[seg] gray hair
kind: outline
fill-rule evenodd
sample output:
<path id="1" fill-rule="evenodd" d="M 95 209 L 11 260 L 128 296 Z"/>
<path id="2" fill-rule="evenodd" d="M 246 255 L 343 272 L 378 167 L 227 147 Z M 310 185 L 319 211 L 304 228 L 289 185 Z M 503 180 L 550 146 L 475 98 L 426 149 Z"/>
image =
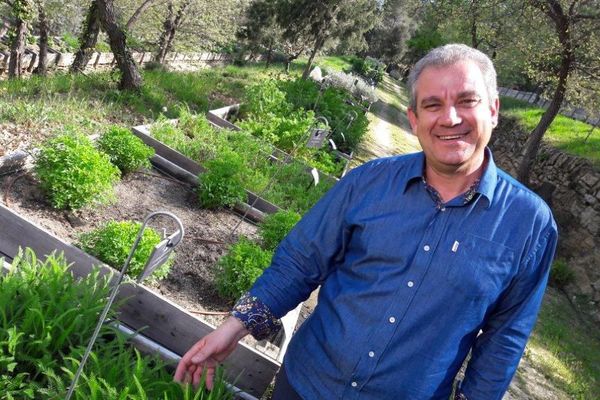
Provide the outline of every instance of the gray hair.
<path id="1" fill-rule="evenodd" d="M 415 64 L 410 73 L 408 79 L 408 85 L 411 97 L 410 102 L 410 107 L 416 112 L 417 101 L 415 85 L 419 77 L 425 68 L 432 66 L 436 67 L 453 65 L 462 61 L 472 61 L 478 66 L 482 73 L 488 96 L 490 102 L 498 97 L 497 89 L 496 72 L 492 62 L 488 56 L 480 51 L 463 44 L 449 44 L 435 48 L 432 50 Z"/>

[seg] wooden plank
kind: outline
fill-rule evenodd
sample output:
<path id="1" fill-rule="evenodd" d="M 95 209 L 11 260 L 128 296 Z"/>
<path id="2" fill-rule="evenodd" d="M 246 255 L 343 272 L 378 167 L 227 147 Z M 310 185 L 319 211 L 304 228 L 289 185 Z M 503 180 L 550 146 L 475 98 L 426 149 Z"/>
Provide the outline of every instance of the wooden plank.
<path id="1" fill-rule="evenodd" d="M 197 176 L 199 174 L 206 171 L 204 167 L 175 150 L 150 136 L 150 130 L 145 126 L 137 126 L 132 128 L 133 133 L 138 137 L 146 144 L 154 148 L 157 154 L 169 161 Z"/>
<path id="2" fill-rule="evenodd" d="M 144 335 L 177 354 L 181 355 L 200 338 L 215 328 L 204 322 L 169 300 L 141 285 L 129 283 L 122 285 L 117 300 L 124 303 L 119 309 L 119 320 L 136 330 L 142 330 Z M 0 252 L 13 259 L 20 247 L 31 247 L 41 259 L 55 251 L 63 252 L 68 262 L 73 264 L 71 268 L 75 276 L 88 275 L 94 265 L 101 265 L 103 275 L 113 270 L 79 249 L 62 241 L 34 224 L 26 220 L 0 204 Z M 265 356 L 245 345 L 240 343 L 225 364 L 228 378 L 243 390 L 259 398 L 270 383 L 280 365 L 277 361 Z"/>
<path id="3" fill-rule="evenodd" d="M 196 176 L 207 170 L 199 164 L 159 141 L 151 137 L 147 126 L 137 126 L 132 128 L 132 132 L 143 141 L 147 145 L 153 147 L 158 155 L 178 167 L 183 169 Z M 259 197 L 253 192 L 246 190 L 247 195 L 247 199 L 246 203 L 252 206 L 259 211 L 258 213 L 252 212 L 248 213 L 248 217 L 253 221 L 258 222 L 256 218 L 261 218 L 263 213 L 272 214 L 282 209 L 277 206 Z M 244 214 L 246 209 L 243 205 L 234 207 L 239 213 Z M 185 182 L 190 182 L 186 178 Z"/>

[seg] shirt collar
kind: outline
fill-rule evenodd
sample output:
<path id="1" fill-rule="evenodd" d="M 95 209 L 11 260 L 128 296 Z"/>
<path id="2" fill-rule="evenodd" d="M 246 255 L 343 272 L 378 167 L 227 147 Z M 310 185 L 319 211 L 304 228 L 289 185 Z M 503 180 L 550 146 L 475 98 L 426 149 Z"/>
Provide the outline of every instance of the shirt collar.
<path id="1" fill-rule="evenodd" d="M 497 182 L 497 169 L 490 149 L 486 146 L 485 153 L 487 161 L 487 165 L 480 179 L 478 187 L 474 191 L 480 194 L 487 199 L 487 209 L 491 206 L 493 200 L 493 196 Z M 409 185 L 415 181 L 421 181 L 423 178 L 423 173 L 425 165 L 425 157 L 423 152 L 421 152 L 416 155 L 414 162 L 410 164 L 407 170 L 405 187 L 403 189 L 404 193 L 406 191 Z"/>

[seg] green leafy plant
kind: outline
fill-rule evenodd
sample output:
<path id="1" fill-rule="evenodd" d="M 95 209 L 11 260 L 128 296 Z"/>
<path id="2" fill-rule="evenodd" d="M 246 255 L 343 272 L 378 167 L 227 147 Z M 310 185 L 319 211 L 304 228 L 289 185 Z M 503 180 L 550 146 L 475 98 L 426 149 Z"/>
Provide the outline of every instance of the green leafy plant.
<path id="1" fill-rule="evenodd" d="M 217 286 L 220 294 L 225 297 L 234 300 L 238 298 L 251 287 L 255 281 L 270 264 L 272 256 L 272 252 L 265 250 L 245 237 L 241 237 L 239 241 L 232 246 L 226 255 L 219 260 L 218 265 Z"/>
<path id="2" fill-rule="evenodd" d="M 48 195 L 53 207 L 77 209 L 94 202 L 107 202 L 114 198 L 113 186 L 119 179 L 120 175 L 118 169 L 110 163 L 108 156 L 98 151 L 87 137 L 76 133 L 64 133 L 48 140 L 41 147 L 35 163 L 35 170 L 43 188 Z"/>
<path id="3" fill-rule="evenodd" d="M 0 278 L 0 307 L 2 318 L 0 322 L 0 363 L 4 366 L 0 383 L 0 392 L 4 394 L 16 390 L 23 390 L 23 393 L 15 392 L 15 398 L 42 398 L 40 390 L 49 384 L 47 370 L 60 371 L 62 358 L 70 354 L 72 347 L 84 345 L 91 335 L 109 289 L 107 277 L 100 277 L 97 270 L 81 280 L 76 280 L 67 270 L 67 263 L 61 255 L 50 255 L 43 261 L 38 259 L 33 251 L 27 250 L 13 259 L 11 271 Z M 110 328 L 103 327 L 103 334 L 110 332 Z"/>
<path id="4" fill-rule="evenodd" d="M 569 284 L 572 283 L 575 278 L 575 274 L 566 261 L 562 259 L 556 259 L 553 264 L 550 273 L 550 282 L 555 286 L 559 288 L 563 288 Z"/>
<path id="5" fill-rule="evenodd" d="M 141 226 L 141 223 L 132 221 L 111 221 L 100 227 L 87 233 L 82 234 L 79 239 L 78 247 L 112 267 L 120 270 L 124 264 Z M 139 245 L 130 262 L 128 274 L 134 278 L 140 274 L 151 253 L 153 248 L 162 240 L 161 236 L 152 228 L 146 227 Z M 172 254 L 167 262 L 155 270 L 152 275 L 152 279 L 159 280 L 166 277 L 174 260 L 174 255 Z"/>
<path id="6" fill-rule="evenodd" d="M 268 250 L 273 251 L 300 219 L 300 215 L 293 211 L 286 211 L 282 210 L 274 214 L 269 215 L 259 226 L 259 233 L 261 237 L 263 247 Z"/>
<path id="7" fill-rule="evenodd" d="M 199 175 L 199 199 L 202 206 L 208 208 L 215 208 L 223 206 L 233 206 L 234 204 L 245 200 L 246 194 L 242 178 L 244 177 L 246 167 L 243 162 L 242 158 L 237 154 L 230 150 L 224 150 L 219 154 L 219 158 L 207 161 L 205 164 L 207 171 Z"/>
<path id="8" fill-rule="evenodd" d="M 112 126 L 101 136 L 97 143 L 99 149 L 108 155 L 111 162 L 124 174 L 137 170 L 143 167 L 150 168 L 149 158 L 155 154 L 154 149 L 144 144 L 141 139 L 135 136 L 126 128 L 116 126 Z"/>
<path id="9" fill-rule="evenodd" d="M 28 249 L 13 259 L 11 271 L 0 277 L 0 362 L 0 392 L 5 399 L 57 399 L 64 398 L 96 324 L 98 315 L 104 306 L 110 288 L 108 275 L 102 277 L 97 269 L 85 278 L 76 279 L 71 275 L 66 262 L 62 256 L 50 255 L 44 261 L 38 259 L 33 251 Z M 174 382 L 165 363 L 156 356 L 146 357 L 128 344 L 127 337 L 108 324 L 104 324 L 97 342 L 89 358 L 73 397 L 82 400 L 100 400 L 111 399 L 134 400 L 160 399 L 171 400 L 229 400 L 234 397 L 225 385 L 222 368 L 217 370 L 212 391 L 205 390 L 203 380 L 198 390 Z M 115 314 L 111 311 L 108 318 L 115 318 Z"/>

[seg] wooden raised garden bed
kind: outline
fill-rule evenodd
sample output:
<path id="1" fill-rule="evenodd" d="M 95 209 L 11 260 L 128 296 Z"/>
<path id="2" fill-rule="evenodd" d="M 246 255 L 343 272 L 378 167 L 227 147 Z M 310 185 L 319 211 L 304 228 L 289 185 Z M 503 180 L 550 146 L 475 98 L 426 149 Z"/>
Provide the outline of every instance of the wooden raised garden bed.
<path id="1" fill-rule="evenodd" d="M 234 105 L 227 106 L 212 110 L 209 110 L 207 114 L 207 119 L 212 123 L 219 127 L 236 131 L 240 131 L 242 129 L 230 121 L 238 114 L 240 108 L 240 104 L 232 104 Z M 350 163 L 353 157 L 353 153 L 347 154 L 338 150 L 334 150 L 333 154 L 344 161 L 344 167 L 339 177 L 343 177 L 348 171 Z M 274 155 L 280 159 L 284 159 L 290 155 L 278 149 L 277 150 L 280 155 Z M 324 173 L 320 172 L 320 176 L 325 176 L 325 179 L 331 179 L 338 180 L 338 177 L 332 177 Z M 308 171 L 309 170 L 313 169 L 307 166 Z"/>
<path id="2" fill-rule="evenodd" d="M 119 309 L 119 320 L 128 327 L 136 331 L 140 330 L 145 337 L 180 356 L 192 345 L 203 336 L 212 331 L 214 327 L 201 320 L 175 303 L 146 287 L 132 283 L 126 283 L 121 287 L 118 298 L 122 305 Z M 93 266 L 102 265 L 102 263 L 75 247 L 61 240 L 35 224 L 25 219 L 3 205 L 0 205 L 0 255 L 9 261 L 13 259 L 21 248 L 28 247 L 34 250 L 40 259 L 55 251 L 63 252 L 68 262 L 72 263 L 71 270 L 75 276 L 84 276 L 90 273 Z M 274 360 L 261 354 L 244 344 L 240 344 L 226 363 L 226 371 L 228 379 L 244 391 L 254 396 L 260 397 L 272 380 L 280 365 Z M 102 274 L 109 273 L 110 267 L 102 266 Z"/>
<path id="3" fill-rule="evenodd" d="M 146 144 L 155 150 L 156 154 L 151 161 L 155 167 L 166 173 L 195 186 L 198 182 L 198 175 L 206 171 L 201 164 L 153 137 L 151 124 L 132 127 L 132 132 Z M 261 221 L 266 214 L 273 214 L 282 209 L 286 208 L 284 204 L 276 204 L 266 199 L 249 190 L 246 190 L 247 198 L 245 205 L 239 203 L 233 208 L 237 213 L 245 215 L 249 219 L 256 222 Z M 277 163 L 295 163 L 301 166 L 308 180 L 312 180 L 313 170 L 318 174 L 321 187 L 329 188 L 335 184 L 338 179 L 322 173 L 293 158 L 286 153 L 271 146 L 272 150 L 271 154 L 266 154 L 265 158 Z M 207 119 L 212 126 L 217 129 L 228 129 L 230 125 L 213 123 L 213 118 L 208 114 Z M 172 120 L 168 122 L 177 125 L 178 120 Z M 261 140 L 253 138 L 257 143 Z M 237 127 L 231 130 L 240 130 Z"/>
<path id="4" fill-rule="evenodd" d="M 186 182 L 195 187 L 198 183 L 198 175 L 206 171 L 204 167 L 198 163 L 152 137 L 148 126 L 146 125 L 132 127 L 132 132 L 146 144 L 154 149 L 156 153 L 151 160 L 152 164 L 158 169 L 184 182 Z M 234 206 L 234 210 L 240 214 L 244 214 L 250 219 L 256 222 L 260 221 L 264 218 L 264 214 L 273 214 L 280 210 L 279 207 L 259 197 L 254 193 L 247 190 L 247 201 L 243 204 L 238 203 Z"/>

